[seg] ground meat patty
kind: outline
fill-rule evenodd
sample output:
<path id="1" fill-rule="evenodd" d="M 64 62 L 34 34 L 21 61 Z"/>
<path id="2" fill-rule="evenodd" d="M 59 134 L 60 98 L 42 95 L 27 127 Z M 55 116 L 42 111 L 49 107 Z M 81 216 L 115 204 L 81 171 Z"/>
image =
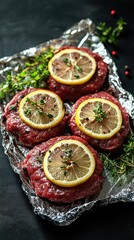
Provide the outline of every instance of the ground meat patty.
<path id="1" fill-rule="evenodd" d="M 56 81 L 50 76 L 50 77 L 48 81 L 49 89 L 56 93 L 64 100 L 75 100 L 82 96 L 90 93 L 94 93 L 99 91 L 103 85 L 106 79 L 107 73 L 107 65 L 99 55 L 90 51 L 88 48 L 79 48 L 75 47 L 65 46 L 66 47 L 62 47 L 60 50 L 68 48 L 72 48 L 79 49 L 88 53 L 95 58 L 97 64 L 97 68 L 95 73 L 92 78 L 87 82 L 83 84 L 79 85 L 72 86 L 66 85 L 59 83 Z"/>
<path id="2" fill-rule="evenodd" d="M 38 196 L 49 199 L 50 201 L 66 203 L 69 203 L 82 198 L 89 197 L 93 196 L 99 193 L 101 189 L 103 181 L 102 173 L 103 169 L 103 165 L 101 161 L 98 156 L 97 152 L 91 147 L 90 147 L 86 141 L 78 137 L 74 136 L 60 136 L 62 137 L 58 137 L 51 139 L 36 146 L 30 151 L 26 157 L 26 158 L 22 164 L 22 168 L 24 173 L 30 180 L 30 183 Z M 46 151 L 55 143 L 61 140 L 66 139 L 71 139 L 69 138 L 78 140 L 85 144 L 90 150 L 93 154 L 95 158 L 96 164 L 95 170 L 92 176 L 86 182 L 74 187 L 67 188 L 58 186 L 54 184 L 46 178 L 45 173 L 44 175 L 42 160 L 43 162 L 43 157 Z"/>
<path id="3" fill-rule="evenodd" d="M 129 131 L 129 116 L 125 109 L 124 109 L 118 101 L 118 100 L 109 94 L 105 92 L 101 92 L 93 94 L 92 94 L 85 96 L 84 96 L 77 100 L 77 101 L 73 106 L 71 119 L 70 117 L 70 126 L 73 134 L 81 137 L 87 141 L 90 144 L 97 149 L 99 149 L 109 151 L 113 151 L 118 150 L 123 143 Z M 76 110 L 80 104 L 80 103 L 89 98 L 101 98 L 106 99 L 114 103 L 118 106 L 122 113 L 122 120 L 123 118 L 122 126 L 119 132 L 109 139 L 103 140 L 101 140 L 95 139 L 84 134 L 77 126 L 75 122 L 75 114 Z"/>
<path id="4" fill-rule="evenodd" d="M 13 133 L 13 134 L 17 135 L 18 139 L 22 145 L 26 146 L 31 147 L 40 142 L 45 141 L 51 138 L 52 137 L 60 136 L 64 131 L 68 118 L 68 117 L 66 114 L 60 123 L 56 126 L 52 128 L 40 130 L 41 129 L 36 129 L 32 128 L 23 122 L 20 117 L 18 113 L 18 106 L 21 99 L 29 93 L 38 89 L 33 88 L 29 88 L 21 91 L 16 94 L 13 98 L 7 105 L 5 109 L 5 115 L 4 115 L 6 119 L 6 130 Z"/>

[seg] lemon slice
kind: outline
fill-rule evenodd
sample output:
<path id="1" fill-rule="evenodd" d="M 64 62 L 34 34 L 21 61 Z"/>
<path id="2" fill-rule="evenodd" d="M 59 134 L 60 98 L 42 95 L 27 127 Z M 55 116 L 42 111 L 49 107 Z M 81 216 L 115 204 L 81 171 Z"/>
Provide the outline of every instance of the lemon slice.
<path id="1" fill-rule="evenodd" d="M 77 140 L 74 140 L 70 139 L 68 140 L 62 140 L 56 143 L 52 146 L 50 148 L 46 153 L 44 159 L 43 165 L 45 174 L 48 179 L 55 184 L 59 186 L 66 187 L 73 187 L 78 185 L 86 181 L 90 178 L 94 171 L 95 167 L 95 160 L 93 155 L 91 151 L 81 142 Z"/>
<path id="2" fill-rule="evenodd" d="M 53 56 L 49 62 L 48 67 L 49 71 L 51 75 L 57 82 L 68 85 L 75 85 L 82 84 L 90 80 L 94 73 L 95 73 L 96 67 L 96 62 L 94 58 L 86 52 L 80 50 L 74 49 L 66 49 L 62 50 Z"/>
<path id="3" fill-rule="evenodd" d="M 33 128 L 40 129 L 45 129 L 53 127 L 60 123 L 63 119 L 65 110 L 64 111 L 63 103 L 57 94 L 54 93 L 48 90 L 38 90 L 32 92 L 27 95 L 20 101 L 19 108 L 19 114 L 21 119 L 28 125 Z"/>
<path id="4" fill-rule="evenodd" d="M 99 98 L 94 98 L 92 99 L 88 99 L 82 102 L 78 107 L 76 111 L 75 120 L 76 124 L 81 131 L 87 135 L 97 139 L 109 139 L 119 131 L 122 125 L 122 115 L 120 110 L 118 106 L 111 102 L 111 101 Z"/>

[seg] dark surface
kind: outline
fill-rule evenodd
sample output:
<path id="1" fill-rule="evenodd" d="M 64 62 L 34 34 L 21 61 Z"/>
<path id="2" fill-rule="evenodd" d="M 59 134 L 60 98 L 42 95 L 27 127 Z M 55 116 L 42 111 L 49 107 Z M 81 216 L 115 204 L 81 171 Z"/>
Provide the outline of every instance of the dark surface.
<path id="1" fill-rule="evenodd" d="M 118 46 L 118 56 L 115 60 L 122 83 L 124 88 L 134 94 L 133 62 L 134 46 L 134 26 L 133 1 L 129 0 L 115 1 L 101 0 L 85 0 L 81 1 L 73 0 L 25 0 L 21 1 L 13 0 L 5 0 L 1 2 L 0 13 L 0 57 L 13 54 L 51 39 L 59 37 L 65 30 L 77 22 L 84 18 L 91 18 L 97 24 L 101 21 L 105 21 L 109 24 L 115 24 L 116 18 L 110 15 L 111 9 L 116 9 L 118 16 L 122 16 L 127 22 L 127 29 L 120 39 Z M 0 146 L 0 240 L 48 240 L 65 239 L 82 240 L 134 240 L 134 203 L 118 203 L 96 209 L 91 212 L 83 214 L 76 222 L 69 226 L 65 227 L 58 227 L 34 214 L 31 206 L 27 198 L 21 188 L 21 183 L 17 175 L 14 173 L 9 165 L 8 159 L 4 152 L 2 146 Z M 124 68 L 125 64 L 129 66 L 131 70 L 131 77 L 129 78 L 124 75 Z M 112 48 L 107 46 L 111 53 Z"/>

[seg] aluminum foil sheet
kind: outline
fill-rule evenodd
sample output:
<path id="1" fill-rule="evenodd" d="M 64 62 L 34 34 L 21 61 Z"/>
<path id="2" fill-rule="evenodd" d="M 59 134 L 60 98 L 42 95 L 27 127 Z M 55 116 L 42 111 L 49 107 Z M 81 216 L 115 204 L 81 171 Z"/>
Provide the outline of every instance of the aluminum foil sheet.
<path id="1" fill-rule="evenodd" d="M 39 215 L 43 218 L 51 221 L 55 224 L 62 226 L 68 225 L 75 221 L 82 213 L 86 211 L 93 210 L 96 206 L 106 205 L 110 203 L 121 201 L 130 202 L 134 201 L 134 177 L 132 173 L 129 177 L 129 181 L 125 184 L 120 184 L 120 179 L 113 184 L 108 177 L 107 173 L 104 171 L 105 179 L 102 189 L 100 193 L 96 198 L 92 199 L 86 198 L 70 204 L 56 204 L 42 199 L 37 196 L 21 171 L 20 162 L 23 161 L 28 151 L 28 149 L 19 145 L 15 137 L 11 134 L 5 131 L 5 127 L 3 123 L 1 126 L 2 138 L 2 142 L 5 152 L 8 156 L 10 164 L 12 168 L 19 176 L 22 181 L 22 188 L 28 197 L 29 200 L 33 207 L 34 212 Z M 108 65 L 109 71 L 108 79 L 109 87 L 113 89 L 115 95 L 121 103 L 123 107 L 125 107 L 130 116 L 133 121 L 134 119 L 134 100 L 133 96 L 122 88 L 115 64 L 113 60 L 108 52 L 100 41 L 98 36 L 96 32 L 96 28 L 93 22 L 89 19 L 84 19 L 79 22 L 63 33 L 61 37 L 57 39 L 51 40 L 40 45 L 26 50 L 12 56 L 6 57 L 0 59 L 0 69 L 1 81 L 5 81 L 5 75 L 6 71 L 10 70 L 17 71 L 19 64 L 23 64 L 24 59 L 29 56 L 33 56 L 38 52 L 42 52 L 43 50 L 51 45 L 56 49 L 64 45 L 73 45 L 81 47 L 82 46 L 89 47 L 90 43 L 90 49 L 101 56 Z M 6 102 L 1 106 L 1 122 L 2 120 L 2 113 L 4 106 Z"/>

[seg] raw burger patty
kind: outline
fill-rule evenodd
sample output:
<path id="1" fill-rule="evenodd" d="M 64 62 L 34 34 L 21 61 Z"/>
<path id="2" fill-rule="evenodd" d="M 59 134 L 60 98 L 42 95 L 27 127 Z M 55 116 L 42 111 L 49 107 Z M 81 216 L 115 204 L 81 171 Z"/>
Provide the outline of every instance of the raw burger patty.
<path id="1" fill-rule="evenodd" d="M 43 130 L 37 129 L 32 128 L 23 122 L 20 117 L 18 113 L 18 109 L 19 103 L 24 96 L 33 91 L 38 90 L 34 88 L 30 88 L 21 91 L 16 94 L 13 98 L 7 105 L 5 109 L 6 125 L 6 130 L 18 136 L 18 140 L 20 141 L 20 144 L 30 147 L 34 146 L 35 145 L 40 142 L 45 141 L 53 137 L 60 136 L 64 131 L 68 118 L 68 117 L 69 116 L 65 115 L 62 121 L 56 126 L 55 127 Z"/>
<path id="2" fill-rule="evenodd" d="M 97 63 L 97 68 L 95 73 L 92 78 L 87 82 L 83 84 L 79 85 L 71 86 L 59 83 L 56 81 L 50 76 L 49 80 L 48 81 L 49 89 L 58 94 L 62 99 L 67 100 L 75 100 L 82 96 L 87 94 L 92 93 L 98 92 L 103 85 L 106 79 L 107 73 L 107 65 L 99 55 L 90 51 L 88 48 L 79 48 L 75 47 L 65 46 L 66 47 L 62 47 L 60 50 L 68 48 L 73 48 L 78 49 L 84 51 L 88 53 L 95 58 L 95 59 Z"/>
<path id="3" fill-rule="evenodd" d="M 97 152 L 91 147 L 90 147 L 86 141 L 78 137 L 74 136 L 60 136 L 62 137 L 58 137 L 51 139 L 36 146 L 31 150 L 29 152 L 26 158 L 22 164 L 23 171 L 26 176 L 30 179 L 30 183 L 38 196 L 49 199 L 50 201 L 66 203 L 69 203 L 82 198 L 89 197 L 93 196 L 99 193 L 101 189 L 103 180 L 102 174 L 103 166 L 101 161 L 98 156 Z M 95 158 L 96 163 L 96 167 L 94 172 L 92 176 L 84 183 L 75 187 L 66 188 L 54 185 L 52 182 L 47 179 L 44 173 L 42 163 L 44 154 L 50 147 L 51 146 L 58 141 L 65 139 L 71 139 L 69 138 L 78 140 L 85 144 L 90 150 L 93 154 Z"/>
<path id="4" fill-rule="evenodd" d="M 81 137 L 86 140 L 89 144 L 97 149 L 100 149 L 109 151 L 113 151 L 119 149 L 119 148 L 123 143 L 129 131 L 129 116 L 125 109 L 124 109 L 118 101 L 118 100 L 109 94 L 105 92 L 100 92 L 98 93 L 92 94 L 85 96 L 84 96 L 77 100 L 77 102 L 73 105 L 72 114 L 70 121 L 70 126 L 73 134 Z M 111 138 L 110 139 L 102 140 L 95 139 L 84 134 L 77 126 L 75 122 L 75 113 L 77 108 L 80 104 L 80 103 L 89 98 L 101 98 L 106 99 L 114 103 L 118 106 L 122 113 L 123 122 L 120 131 Z"/>

